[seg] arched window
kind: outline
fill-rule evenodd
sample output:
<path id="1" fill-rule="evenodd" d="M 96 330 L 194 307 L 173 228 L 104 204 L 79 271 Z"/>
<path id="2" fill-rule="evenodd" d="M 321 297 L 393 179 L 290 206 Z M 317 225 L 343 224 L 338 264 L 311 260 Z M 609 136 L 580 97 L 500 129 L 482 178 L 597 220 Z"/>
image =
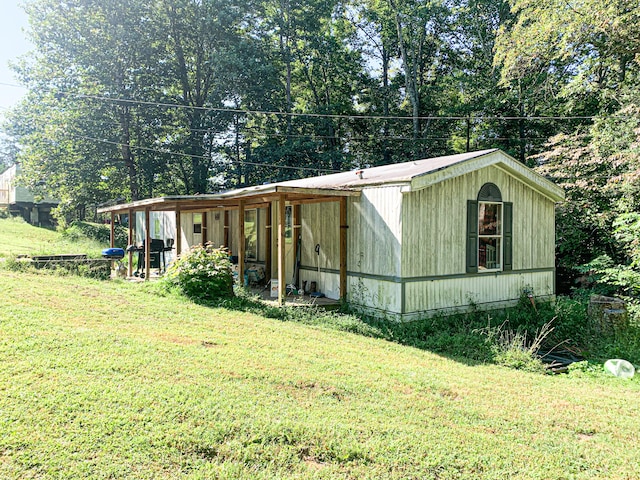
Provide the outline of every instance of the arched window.
<path id="1" fill-rule="evenodd" d="M 466 269 L 467 273 L 488 272 L 494 272 L 512 269 L 512 217 L 513 207 L 510 202 L 503 202 L 500 190 L 494 183 L 485 183 L 480 190 L 476 200 L 467 200 L 467 236 Z"/>

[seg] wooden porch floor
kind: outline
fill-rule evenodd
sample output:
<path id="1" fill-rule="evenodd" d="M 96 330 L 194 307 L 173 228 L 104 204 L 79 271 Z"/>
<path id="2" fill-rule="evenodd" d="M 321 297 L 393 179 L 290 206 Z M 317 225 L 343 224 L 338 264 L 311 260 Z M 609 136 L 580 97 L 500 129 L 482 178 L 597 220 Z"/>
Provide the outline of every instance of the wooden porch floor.
<path id="1" fill-rule="evenodd" d="M 285 305 L 294 306 L 301 306 L 316 305 L 329 310 L 336 309 L 341 305 L 340 300 L 331 299 L 326 297 L 312 297 L 309 295 L 287 295 L 285 299 Z M 250 288 L 252 294 L 259 296 L 264 303 L 270 305 L 277 306 L 277 298 L 270 296 L 270 289 L 263 287 L 254 287 Z"/>

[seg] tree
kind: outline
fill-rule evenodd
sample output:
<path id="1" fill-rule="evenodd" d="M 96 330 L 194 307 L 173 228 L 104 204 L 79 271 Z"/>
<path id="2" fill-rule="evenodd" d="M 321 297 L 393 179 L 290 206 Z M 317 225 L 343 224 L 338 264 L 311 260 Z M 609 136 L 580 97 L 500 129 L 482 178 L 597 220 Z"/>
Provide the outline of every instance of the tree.
<path id="1" fill-rule="evenodd" d="M 210 190 L 209 180 L 214 162 L 214 147 L 216 134 L 226 134 L 232 117 L 208 112 L 208 107 L 221 108 L 238 97 L 237 85 L 230 81 L 250 58 L 237 56 L 242 52 L 246 56 L 249 52 L 241 34 L 242 25 L 251 23 L 252 2 L 237 3 L 229 0 L 171 0 L 161 7 L 159 14 L 166 24 L 166 29 L 170 33 L 166 60 L 171 66 L 171 77 L 176 81 L 169 89 L 168 101 L 186 107 L 175 112 L 176 121 L 186 126 L 172 144 L 185 154 L 178 157 L 179 170 L 187 193 L 205 193 Z"/>
<path id="2" fill-rule="evenodd" d="M 530 77 L 536 77 L 538 86 L 552 96 L 559 95 L 564 97 L 565 111 L 590 113 L 605 112 L 610 113 L 621 106 L 615 95 L 638 71 L 637 57 L 640 53 L 640 35 L 635 27 L 640 19 L 640 10 L 635 1 L 602 2 L 598 0 L 586 0 L 579 2 L 569 2 L 562 0 L 553 0 L 542 3 L 532 0 L 516 0 L 512 6 L 517 21 L 508 29 L 502 29 L 497 46 L 496 61 L 502 65 L 502 76 L 504 81 L 520 80 Z"/>
<path id="3" fill-rule="evenodd" d="M 63 203 L 74 204 L 82 210 L 85 202 L 102 202 L 114 194 L 134 200 L 141 197 L 141 180 L 145 175 L 149 156 L 143 151 L 135 149 L 138 136 L 152 120 L 133 104 L 120 100 L 152 95 L 157 83 L 150 79 L 160 72 L 154 70 L 159 51 L 156 41 L 141 42 L 141 38 L 153 40 L 156 33 L 145 19 L 152 15 L 147 2 L 136 2 L 77 0 L 62 3 L 49 0 L 40 0 L 26 5 L 30 20 L 32 41 L 36 47 L 34 53 L 17 66 L 18 73 L 31 92 L 14 115 L 12 130 L 25 149 L 24 160 L 26 179 L 33 183 L 43 176 L 59 179 L 52 182 L 53 193 L 63 199 Z M 82 196 L 81 191 L 95 193 Z"/>
<path id="4" fill-rule="evenodd" d="M 510 28 L 502 30 L 497 46 L 496 62 L 502 66 L 503 84 L 524 83 L 539 90 L 538 99 L 544 95 L 558 99 L 546 104 L 555 104 L 556 111 L 571 115 L 586 116 L 584 120 L 564 124 L 535 159 L 540 164 L 539 171 L 555 180 L 567 191 L 567 201 L 558 208 L 558 271 L 574 271 L 577 265 L 588 263 L 603 254 L 614 263 L 625 265 L 633 259 L 633 235 L 628 234 L 635 223 L 629 220 L 639 211 L 640 199 L 636 185 L 640 166 L 638 151 L 638 85 L 640 36 L 634 27 L 640 14 L 637 3 L 627 0 L 610 3 L 588 0 L 581 2 L 550 1 L 543 3 L 526 0 L 516 0 L 513 9 L 517 21 Z"/>
<path id="5" fill-rule="evenodd" d="M 15 160 L 17 156 L 17 149 L 15 143 L 9 138 L 4 134 L 0 134 L 0 172 L 2 172 L 8 167 L 15 163 Z"/>

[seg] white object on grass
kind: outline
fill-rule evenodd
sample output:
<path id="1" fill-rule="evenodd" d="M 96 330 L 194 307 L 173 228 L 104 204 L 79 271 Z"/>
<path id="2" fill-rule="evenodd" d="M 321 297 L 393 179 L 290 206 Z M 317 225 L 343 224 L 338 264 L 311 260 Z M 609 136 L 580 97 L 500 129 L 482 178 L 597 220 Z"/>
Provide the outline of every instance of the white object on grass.
<path id="1" fill-rule="evenodd" d="M 625 360 L 619 359 L 610 359 L 605 362 L 604 367 L 606 371 L 617 377 L 624 378 L 632 378 L 635 373 L 635 369 L 633 365 L 629 362 Z"/>

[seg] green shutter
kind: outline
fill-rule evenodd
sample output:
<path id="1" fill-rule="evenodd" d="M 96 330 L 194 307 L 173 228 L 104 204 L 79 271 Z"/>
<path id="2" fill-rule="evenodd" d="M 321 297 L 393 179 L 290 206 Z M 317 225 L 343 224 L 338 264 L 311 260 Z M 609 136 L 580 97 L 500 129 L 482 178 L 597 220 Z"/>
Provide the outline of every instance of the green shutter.
<path id="1" fill-rule="evenodd" d="M 513 204 L 509 202 L 504 202 L 503 205 L 503 271 L 512 270 L 513 267 L 512 262 L 512 237 L 513 215 Z"/>
<path id="2" fill-rule="evenodd" d="M 467 200 L 467 230 L 466 253 L 466 273 L 478 273 L 478 202 L 473 200 Z"/>

